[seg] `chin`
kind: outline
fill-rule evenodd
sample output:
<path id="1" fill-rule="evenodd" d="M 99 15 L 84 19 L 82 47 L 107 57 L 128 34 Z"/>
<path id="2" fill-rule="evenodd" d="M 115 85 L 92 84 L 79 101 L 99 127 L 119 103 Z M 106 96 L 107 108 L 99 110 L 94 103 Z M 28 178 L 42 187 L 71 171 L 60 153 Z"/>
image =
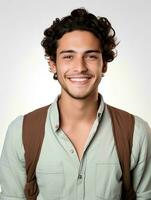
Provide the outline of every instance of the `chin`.
<path id="1" fill-rule="evenodd" d="M 85 93 L 81 94 L 76 94 L 72 92 L 67 91 L 68 95 L 74 99 L 79 100 L 84 100 L 91 96 L 93 92 L 91 91 L 92 92 L 88 92 L 84 94 Z"/>

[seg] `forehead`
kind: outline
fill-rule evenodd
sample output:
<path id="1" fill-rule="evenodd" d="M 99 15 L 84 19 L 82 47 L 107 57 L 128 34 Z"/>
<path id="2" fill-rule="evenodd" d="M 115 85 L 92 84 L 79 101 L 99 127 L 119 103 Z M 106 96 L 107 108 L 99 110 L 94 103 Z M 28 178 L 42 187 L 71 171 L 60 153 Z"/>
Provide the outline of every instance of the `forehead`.
<path id="1" fill-rule="evenodd" d="M 63 50 L 68 50 L 81 51 L 91 49 L 100 50 L 101 46 L 100 41 L 94 34 L 88 31 L 75 30 L 75 31 L 65 33 L 58 41 L 58 45 L 57 52 L 59 52 Z"/>

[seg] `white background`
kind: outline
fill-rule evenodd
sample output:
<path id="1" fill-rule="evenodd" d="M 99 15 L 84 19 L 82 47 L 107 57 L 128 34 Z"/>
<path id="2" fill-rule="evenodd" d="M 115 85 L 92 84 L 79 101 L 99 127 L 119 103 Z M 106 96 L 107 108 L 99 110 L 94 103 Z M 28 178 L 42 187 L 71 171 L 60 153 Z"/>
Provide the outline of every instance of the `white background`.
<path id="1" fill-rule="evenodd" d="M 140 116 L 151 124 L 151 85 L 150 83 L 151 75 L 151 0 L 129 0 L 125 1 L 119 0 L 94 0 L 90 1 L 86 0 L 54 0 L 0 0 L 0 153 L 7 128 L 10 122 L 19 115 L 24 114 L 38 107 L 51 103 L 60 91 L 59 84 L 53 80 L 52 76 L 48 71 L 48 66 L 44 57 L 44 53 L 40 43 L 43 37 L 43 30 L 48 27 L 56 17 L 62 17 L 69 14 L 72 9 L 79 7 L 84 7 L 89 11 L 99 16 L 105 16 L 110 20 L 117 34 L 118 39 L 120 43 L 117 48 L 118 52 L 118 56 L 113 62 L 108 65 L 108 71 L 101 84 L 99 90 L 103 95 L 106 102 Z"/>

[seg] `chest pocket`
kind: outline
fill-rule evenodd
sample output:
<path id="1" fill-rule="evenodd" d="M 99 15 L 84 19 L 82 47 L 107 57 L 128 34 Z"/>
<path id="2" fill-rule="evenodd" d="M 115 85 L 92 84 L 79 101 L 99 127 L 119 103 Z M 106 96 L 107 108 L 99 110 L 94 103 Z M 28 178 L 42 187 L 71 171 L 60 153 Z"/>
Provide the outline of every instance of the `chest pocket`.
<path id="1" fill-rule="evenodd" d="M 38 185 L 40 194 L 43 198 L 43 199 L 48 200 L 60 200 L 63 198 L 63 194 L 65 182 L 64 170 L 63 165 L 62 163 L 52 163 L 47 166 L 42 168 L 40 167 L 36 170 L 37 180 Z"/>
<path id="2" fill-rule="evenodd" d="M 96 166 L 96 181 L 95 179 L 96 187 L 96 199 L 99 200 L 120 200 L 121 198 L 121 177 L 122 173 L 121 170 L 120 165 L 112 163 L 97 163 Z"/>

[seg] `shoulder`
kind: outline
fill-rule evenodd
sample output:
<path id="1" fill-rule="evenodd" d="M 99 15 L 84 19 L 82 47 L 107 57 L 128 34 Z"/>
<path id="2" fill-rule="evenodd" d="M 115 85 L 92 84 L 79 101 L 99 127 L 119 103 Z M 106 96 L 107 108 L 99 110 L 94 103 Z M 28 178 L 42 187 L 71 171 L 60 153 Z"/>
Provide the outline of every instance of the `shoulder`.
<path id="1" fill-rule="evenodd" d="M 35 116 L 42 113 L 46 111 L 46 113 L 49 108 L 51 104 L 45 106 L 32 110 L 34 111 L 31 111 L 24 115 L 25 116 Z"/>
<path id="2" fill-rule="evenodd" d="M 111 106 L 107 104 L 107 107 L 110 112 L 111 108 L 113 112 L 115 112 L 121 116 L 119 117 L 123 117 L 124 118 L 126 116 L 133 116 L 134 118 L 134 133 L 138 134 L 136 135 L 142 138 L 149 134 L 150 136 L 150 129 L 149 125 L 145 120 L 140 117 L 129 112 L 119 108 Z"/>
<path id="3" fill-rule="evenodd" d="M 135 124 L 134 135 L 136 139 L 140 139 L 139 138 L 142 140 L 144 140 L 146 138 L 150 140 L 151 134 L 151 130 L 148 123 L 143 119 L 135 115 L 134 118 L 135 116 Z"/>
<path id="4" fill-rule="evenodd" d="M 142 118 L 127 111 L 123 110 L 119 108 L 114 107 L 109 105 L 107 105 L 107 107 L 109 111 L 111 114 L 111 116 L 114 111 L 119 117 L 120 118 L 120 122 L 126 123 L 127 116 L 128 117 L 133 117 L 134 119 L 134 133 L 133 138 L 134 138 L 133 140 L 137 142 L 137 143 L 141 145 L 145 139 L 150 141 L 151 139 L 150 140 L 151 134 L 151 130 L 148 123 L 143 119 Z M 111 108 L 112 110 L 112 111 L 110 110 Z"/>
<path id="5" fill-rule="evenodd" d="M 119 108 L 117 108 L 107 104 L 107 108 L 111 118 L 114 123 L 115 121 L 117 125 L 118 124 L 119 127 L 121 123 L 123 127 L 125 129 L 127 129 L 129 127 L 131 127 L 133 130 L 134 124 L 134 116 L 130 113 L 126 111 Z"/>
<path id="6" fill-rule="evenodd" d="M 9 124 L 8 129 L 6 135 L 6 139 L 11 138 L 9 137 L 13 138 L 11 137 L 16 138 L 18 137 L 16 136 L 22 132 L 22 130 L 23 116 L 21 115 L 17 117 Z"/>
<path id="7" fill-rule="evenodd" d="M 35 118 L 36 117 L 42 112 L 45 110 L 49 109 L 49 106 L 51 105 L 46 105 L 48 106 L 41 107 L 29 112 L 24 115 L 17 116 L 14 120 L 11 121 L 9 125 L 5 136 L 4 146 L 5 150 L 7 148 L 13 147 L 12 148 L 17 150 L 18 151 L 22 149 L 23 149 L 22 133 L 23 125 L 24 120 L 25 116 L 30 116 Z"/>
<path id="8" fill-rule="evenodd" d="M 19 144 L 22 138 L 22 130 L 23 116 L 21 115 L 17 117 L 9 124 L 5 138 L 5 143 L 10 146 L 14 145 L 15 147 L 16 143 L 18 143 L 19 141 Z"/>
<path id="9" fill-rule="evenodd" d="M 142 162 L 146 159 L 147 160 L 150 156 L 151 158 L 151 130 L 147 122 L 141 118 L 137 116 L 135 116 L 135 125 L 133 139 L 132 154 L 133 162 L 131 163 L 135 163 L 134 165 L 134 167 L 136 163 Z"/>
<path id="10" fill-rule="evenodd" d="M 23 116 L 19 116 L 13 120 L 9 125 L 6 133 L 3 147 L 2 151 L 2 155 L 6 155 L 4 156 L 2 157 L 5 157 L 17 155 L 18 158 L 22 158 L 24 153 L 24 149 L 22 143 L 22 128 Z"/>

